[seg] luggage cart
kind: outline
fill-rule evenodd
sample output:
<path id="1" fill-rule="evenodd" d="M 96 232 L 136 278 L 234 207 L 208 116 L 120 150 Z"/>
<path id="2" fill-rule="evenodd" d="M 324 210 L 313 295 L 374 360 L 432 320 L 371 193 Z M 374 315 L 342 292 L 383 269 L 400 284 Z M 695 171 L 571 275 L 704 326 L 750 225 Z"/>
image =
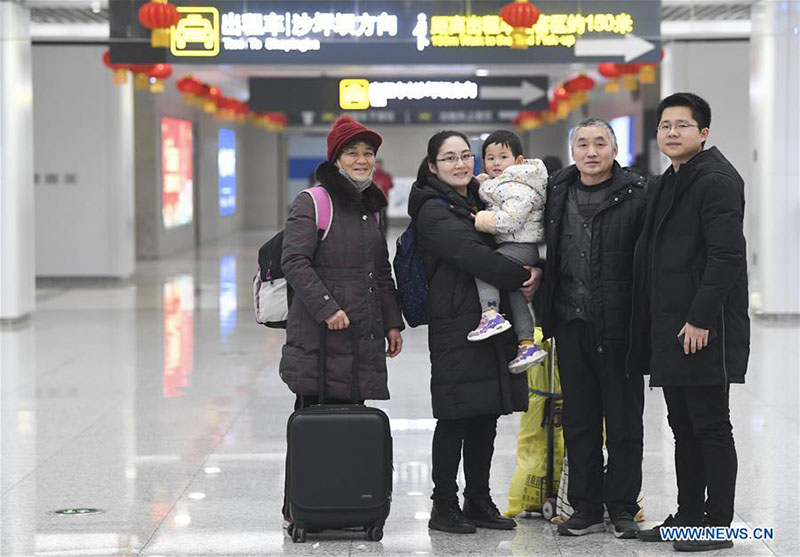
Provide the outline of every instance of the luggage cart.
<path id="1" fill-rule="evenodd" d="M 563 395 L 555 393 L 555 363 L 556 357 L 555 338 L 550 338 L 548 349 L 548 387 L 546 392 L 545 411 L 547 438 L 546 449 L 547 453 L 546 472 L 546 498 L 542 506 L 542 516 L 549 521 L 556 515 L 556 494 L 554 490 L 554 443 L 556 420 L 560 420 L 560 413 L 556 413 L 556 401 L 562 399 Z"/>

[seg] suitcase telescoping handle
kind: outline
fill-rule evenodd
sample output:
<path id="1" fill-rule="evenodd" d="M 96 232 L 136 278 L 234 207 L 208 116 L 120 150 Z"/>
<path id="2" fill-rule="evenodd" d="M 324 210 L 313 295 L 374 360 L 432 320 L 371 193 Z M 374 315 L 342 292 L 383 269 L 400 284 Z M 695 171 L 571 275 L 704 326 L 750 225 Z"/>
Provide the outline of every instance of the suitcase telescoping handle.
<path id="1" fill-rule="evenodd" d="M 360 364 L 359 329 L 358 322 L 351 321 L 349 328 L 353 336 L 353 368 L 351 390 L 351 398 L 353 403 L 356 404 L 360 402 L 359 372 Z M 327 325 L 323 322 L 321 326 L 320 339 L 320 347 L 318 360 L 319 404 L 326 404 L 326 353 Z"/>

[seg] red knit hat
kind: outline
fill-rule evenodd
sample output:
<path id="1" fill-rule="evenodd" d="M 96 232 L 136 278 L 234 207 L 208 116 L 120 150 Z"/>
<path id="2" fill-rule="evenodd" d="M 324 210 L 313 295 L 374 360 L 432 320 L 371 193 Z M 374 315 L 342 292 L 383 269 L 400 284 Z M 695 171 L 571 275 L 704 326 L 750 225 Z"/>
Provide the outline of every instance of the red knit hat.
<path id="1" fill-rule="evenodd" d="M 369 129 L 351 117 L 344 115 L 335 120 L 327 137 L 327 157 L 328 161 L 333 162 L 337 159 L 345 145 L 356 139 L 363 139 L 367 142 L 373 145 L 376 153 L 382 142 L 381 136 L 376 132 Z"/>

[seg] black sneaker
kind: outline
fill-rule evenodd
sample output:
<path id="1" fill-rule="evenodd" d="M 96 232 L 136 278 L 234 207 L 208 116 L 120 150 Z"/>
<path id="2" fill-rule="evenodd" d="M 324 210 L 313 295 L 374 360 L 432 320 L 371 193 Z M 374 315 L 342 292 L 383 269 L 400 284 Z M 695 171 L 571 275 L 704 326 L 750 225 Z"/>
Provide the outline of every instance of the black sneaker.
<path id="1" fill-rule="evenodd" d="M 466 518 L 476 526 L 481 528 L 501 530 L 511 530 L 516 528 L 516 523 L 513 519 L 502 516 L 497 508 L 491 498 L 486 498 L 477 500 L 465 499 L 463 512 Z"/>
<path id="2" fill-rule="evenodd" d="M 636 537 L 640 540 L 646 542 L 661 542 L 665 541 L 661 535 L 661 528 L 666 527 L 676 527 L 681 525 L 678 519 L 670 514 L 662 524 L 658 525 L 653 528 L 636 532 Z"/>
<path id="3" fill-rule="evenodd" d="M 635 521 L 633 515 L 625 511 L 623 511 L 611 517 L 611 521 L 613 526 L 613 533 L 616 538 L 623 539 L 636 539 L 639 528 Z"/>
<path id="4" fill-rule="evenodd" d="M 605 524 L 602 515 L 595 516 L 589 515 L 580 511 L 576 511 L 570 518 L 558 526 L 557 530 L 560 535 L 567 536 L 579 536 L 594 533 L 605 532 Z"/>
<path id="5" fill-rule="evenodd" d="M 734 545 L 733 541 L 729 540 L 684 540 L 673 542 L 673 549 L 677 551 L 688 552 L 698 552 L 732 548 Z"/>
<path id="6" fill-rule="evenodd" d="M 434 500 L 430 519 L 428 525 L 430 529 L 451 533 L 466 534 L 475 533 L 477 529 L 474 524 L 465 517 L 460 508 L 457 501 L 453 500 L 447 500 L 438 499 Z"/>

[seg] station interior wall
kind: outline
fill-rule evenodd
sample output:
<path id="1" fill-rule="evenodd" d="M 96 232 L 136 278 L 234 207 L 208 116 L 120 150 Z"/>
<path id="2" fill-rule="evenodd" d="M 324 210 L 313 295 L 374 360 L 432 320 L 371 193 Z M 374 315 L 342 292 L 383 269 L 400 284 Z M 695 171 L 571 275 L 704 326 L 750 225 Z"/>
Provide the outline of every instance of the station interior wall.
<path id="1" fill-rule="evenodd" d="M 36 266 L 36 276 L 111 277 L 129 276 L 135 269 L 134 236 L 134 183 L 133 96 L 130 87 L 114 87 L 107 70 L 99 64 L 104 48 L 97 46 L 58 46 L 36 46 L 32 51 L 34 111 L 34 174 Z"/>
<path id="2" fill-rule="evenodd" d="M 751 44 L 746 40 L 732 41 L 685 41 L 670 43 L 665 48 L 665 57 L 662 63 L 661 95 L 665 96 L 680 91 L 692 91 L 708 101 L 712 110 L 710 132 L 706 147 L 717 146 L 744 178 L 746 206 L 745 217 L 745 232 L 748 242 L 748 263 L 752 286 L 757 286 L 759 274 L 757 251 L 760 242 L 757 223 L 761 213 L 759 187 L 753 180 L 753 150 L 750 111 Z M 668 160 L 663 156 L 662 161 L 664 169 L 668 164 Z"/>
<path id="3" fill-rule="evenodd" d="M 242 228 L 277 227 L 281 219 L 286 168 L 282 135 L 247 124 L 223 122 L 195 107 L 186 106 L 172 79 L 162 94 L 134 90 L 131 83 L 114 86 L 111 72 L 100 63 L 105 45 L 35 45 L 33 49 L 35 213 L 36 229 L 36 277 L 89 277 L 124 278 L 134 273 L 137 259 L 161 258 L 216 239 Z M 162 225 L 160 122 L 166 116 L 192 121 L 195 159 L 193 223 L 168 230 Z M 237 141 L 237 209 L 233 215 L 219 216 L 217 153 L 219 128 L 234 129 Z"/>

